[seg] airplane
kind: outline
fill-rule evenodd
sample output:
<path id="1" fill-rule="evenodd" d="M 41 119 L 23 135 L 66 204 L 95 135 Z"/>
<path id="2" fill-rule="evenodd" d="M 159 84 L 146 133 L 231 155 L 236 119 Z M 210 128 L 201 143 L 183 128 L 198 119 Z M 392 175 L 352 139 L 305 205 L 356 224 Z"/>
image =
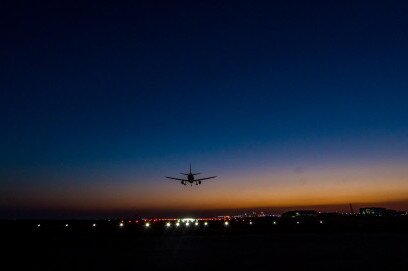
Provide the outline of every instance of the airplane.
<path id="1" fill-rule="evenodd" d="M 188 179 L 183 179 L 171 177 L 164 176 L 167 178 L 172 180 L 176 180 L 181 181 L 182 186 L 187 184 L 187 181 L 191 186 L 194 182 L 197 185 L 201 184 L 202 181 L 205 180 L 216 178 L 218 176 L 213 176 L 199 179 L 195 179 L 194 175 L 195 176 L 202 173 L 192 173 L 191 168 L 191 163 L 190 166 L 190 172 L 188 173 L 179 173 L 188 177 L 186 178 Z"/>

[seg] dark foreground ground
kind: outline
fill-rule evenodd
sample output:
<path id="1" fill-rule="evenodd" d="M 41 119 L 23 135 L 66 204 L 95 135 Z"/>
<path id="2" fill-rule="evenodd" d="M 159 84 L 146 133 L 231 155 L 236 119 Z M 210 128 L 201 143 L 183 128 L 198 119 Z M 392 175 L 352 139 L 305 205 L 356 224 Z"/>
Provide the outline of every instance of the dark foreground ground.
<path id="1" fill-rule="evenodd" d="M 11 267 L 3 270 L 408 270 L 408 230 L 406 221 L 385 222 L 381 220 L 362 221 L 354 218 L 353 221 L 335 221 L 325 220 L 324 223 L 301 221 L 298 225 L 295 221 L 285 222 L 277 220 L 278 225 L 269 221 L 255 220 L 251 226 L 246 222 L 231 222 L 227 227 L 221 222 L 214 222 L 206 227 L 166 227 L 164 222 L 154 223 L 148 228 L 143 225 L 125 225 L 121 227 L 115 222 L 73 221 L 41 222 L 41 227 L 37 227 L 38 221 L 12 222 L 1 222 L 2 263 Z M 67 228 L 64 223 L 70 223 Z M 93 228 L 92 223 L 98 223 Z"/>

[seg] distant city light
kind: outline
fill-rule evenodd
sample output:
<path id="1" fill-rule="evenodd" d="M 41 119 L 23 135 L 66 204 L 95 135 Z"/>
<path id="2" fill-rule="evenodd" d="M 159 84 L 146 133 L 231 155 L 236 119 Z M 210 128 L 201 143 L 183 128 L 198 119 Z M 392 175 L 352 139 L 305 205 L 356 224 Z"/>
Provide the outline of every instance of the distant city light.
<path id="1" fill-rule="evenodd" d="M 224 222 L 225 226 L 228 226 L 230 224 L 228 223 L 230 222 L 226 221 Z"/>
<path id="2" fill-rule="evenodd" d="M 179 227 L 180 225 L 180 223 L 178 221 L 176 224 L 176 227 Z"/>
<path id="3" fill-rule="evenodd" d="M 170 227 L 171 225 L 170 221 L 169 223 L 168 221 L 166 224 L 167 227 Z"/>
<path id="4" fill-rule="evenodd" d="M 320 221 L 320 224 L 323 224 L 323 221 Z"/>
<path id="5" fill-rule="evenodd" d="M 125 224 L 121 222 L 119 225 L 121 227 L 125 226 L 123 225 Z"/>
<path id="6" fill-rule="evenodd" d="M 40 227 L 41 225 L 42 224 L 37 224 L 37 227 Z"/>
<path id="7" fill-rule="evenodd" d="M 150 223 L 148 221 L 145 225 L 145 227 L 148 227 L 146 228 L 150 227 Z"/>
<path id="8" fill-rule="evenodd" d="M 95 223 L 91 225 L 94 227 L 97 225 Z"/>
<path id="9" fill-rule="evenodd" d="M 195 226 L 199 226 L 199 223 L 197 222 L 195 222 Z"/>
<path id="10" fill-rule="evenodd" d="M 273 221 L 273 224 L 276 225 L 278 223 L 275 221 Z"/>
<path id="11" fill-rule="evenodd" d="M 300 224 L 300 222 L 298 221 L 295 223 Z"/>
<path id="12" fill-rule="evenodd" d="M 188 222 L 185 223 L 186 227 L 188 227 L 190 223 Z"/>
<path id="13" fill-rule="evenodd" d="M 254 223 L 251 221 L 248 223 L 251 225 Z"/>
<path id="14" fill-rule="evenodd" d="M 70 224 L 65 224 L 65 227 L 68 227 L 69 225 Z"/>
<path id="15" fill-rule="evenodd" d="M 204 222 L 204 226 L 207 226 L 208 224 L 208 222 Z"/>

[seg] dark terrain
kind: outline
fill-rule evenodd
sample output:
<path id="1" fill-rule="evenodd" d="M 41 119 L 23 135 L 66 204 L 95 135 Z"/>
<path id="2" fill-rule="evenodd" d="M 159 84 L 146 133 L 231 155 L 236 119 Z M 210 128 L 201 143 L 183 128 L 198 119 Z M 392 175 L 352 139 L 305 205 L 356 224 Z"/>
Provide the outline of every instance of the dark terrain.
<path id="1" fill-rule="evenodd" d="M 212 221 L 207 227 L 180 227 L 176 229 L 174 225 L 166 229 L 164 222 L 151 223 L 150 227 L 125 223 L 124 227 L 118 227 L 118 221 L 5 221 L 1 222 L 2 262 L 13 270 L 73 270 L 198 270 L 313 270 L 408 270 L 408 227 L 407 218 L 352 218 L 325 218 L 325 220 L 295 220 L 284 221 L 276 219 L 252 219 L 254 225 L 249 225 L 248 221 L 231 221 L 227 227 L 221 222 Z M 42 223 L 39 228 L 36 223 Z M 64 223 L 70 223 L 67 228 Z"/>

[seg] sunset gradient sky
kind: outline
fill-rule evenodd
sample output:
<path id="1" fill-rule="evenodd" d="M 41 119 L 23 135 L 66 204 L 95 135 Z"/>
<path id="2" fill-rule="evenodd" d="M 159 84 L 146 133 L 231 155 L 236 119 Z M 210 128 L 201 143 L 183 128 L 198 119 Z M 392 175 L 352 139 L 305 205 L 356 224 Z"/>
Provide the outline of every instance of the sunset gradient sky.
<path id="1" fill-rule="evenodd" d="M 408 4 L 403 1 L 376 3 L 372 1 L 170 1 L 81 2 L 36 3 L 21 1 L 0 5 L 0 58 L 0 217 L 80 217 L 158 214 L 162 215 L 211 213 L 261 208 L 279 211 L 296 208 L 347 211 L 349 202 L 357 208 L 366 205 L 377 205 L 404 210 L 408 209 L 408 33 Z M 217 175 L 217 179 L 198 186 L 184 186 L 163 178 L 188 171 L 189 163 L 204 176 Z"/>

